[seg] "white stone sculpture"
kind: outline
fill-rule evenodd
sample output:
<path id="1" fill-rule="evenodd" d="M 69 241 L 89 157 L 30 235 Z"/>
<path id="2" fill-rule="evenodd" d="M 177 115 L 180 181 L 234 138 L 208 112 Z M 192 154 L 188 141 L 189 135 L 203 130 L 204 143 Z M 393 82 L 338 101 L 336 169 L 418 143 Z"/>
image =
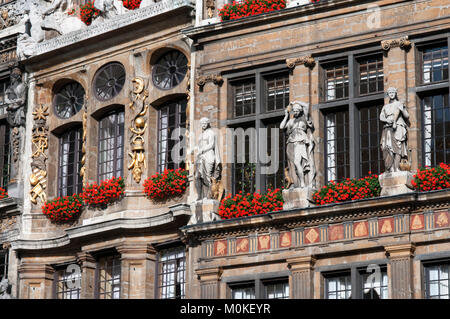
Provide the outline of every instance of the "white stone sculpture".
<path id="1" fill-rule="evenodd" d="M 112 18 L 118 15 L 120 15 L 128 12 L 131 11 L 123 6 L 123 2 L 118 0 L 96 0 L 94 3 L 94 7 L 99 10 L 100 10 L 100 15 L 93 20 L 92 25 L 95 25 L 99 23 Z"/>
<path id="2" fill-rule="evenodd" d="M 65 34 L 87 28 L 87 25 L 77 17 L 68 15 L 67 12 L 73 8 L 73 4 L 71 0 L 54 0 L 48 8 L 44 10 L 43 15 L 44 15 L 44 19 L 42 24 L 42 28 L 46 30 L 54 30 L 61 34 Z"/>
<path id="3" fill-rule="evenodd" d="M 8 291 L 10 287 L 10 285 L 8 279 L 4 278 L 0 281 L 0 299 L 13 299 L 11 295 Z"/>

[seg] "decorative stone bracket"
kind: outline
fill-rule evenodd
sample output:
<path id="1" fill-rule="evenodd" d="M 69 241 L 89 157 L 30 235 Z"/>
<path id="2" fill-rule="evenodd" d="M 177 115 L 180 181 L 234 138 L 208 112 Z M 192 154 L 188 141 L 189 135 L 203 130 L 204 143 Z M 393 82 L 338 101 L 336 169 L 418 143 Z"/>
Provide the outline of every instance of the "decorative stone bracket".
<path id="1" fill-rule="evenodd" d="M 206 83 L 210 82 L 214 83 L 216 85 L 221 85 L 223 82 L 223 77 L 219 74 L 212 74 L 208 75 L 204 75 L 200 76 L 196 79 L 196 83 L 201 89 Z"/>
<path id="2" fill-rule="evenodd" d="M 286 59 L 286 63 L 288 67 L 288 68 L 293 69 L 298 65 L 303 65 L 311 69 L 314 68 L 315 64 L 315 59 L 310 55 L 306 56 L 305 56 L 294 58 L 290 58 Z"/>
<path id="3" fill-rule="evenodd" d="M 386 40 L 382 41 L 381 42 L 381 46 L 385 53 L 390 52 L 388 51 L 392 48 L 400 47 L 401 49 L 408 50 L 411 46 L 411 41 L 408 40 L 408 36 L 406 36 L 399 39 Z"/>

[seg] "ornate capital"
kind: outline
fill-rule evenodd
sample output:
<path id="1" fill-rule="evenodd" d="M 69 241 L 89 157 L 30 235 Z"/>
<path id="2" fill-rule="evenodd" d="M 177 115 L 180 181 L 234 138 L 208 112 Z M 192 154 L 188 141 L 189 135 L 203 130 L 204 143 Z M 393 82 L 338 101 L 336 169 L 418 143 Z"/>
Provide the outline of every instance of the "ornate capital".
<path id="1" fill-rule="evenodd" d="M 298 257 L 290 259 L 287 260 L 287 264 L 289 269 L 292 271 L 303 271 L 312 270 L 315 264 L 316 260 L 317 259 L 313 256 L 307 256 L 303 257 Z"/>
<path id="2" fill-rule="evenodd" d="M 292 58 L 286 59 L 286 63 L 288 67 L 288 68 L 293 69 L 298 65 L 303 65 L 312 69 L 315 65 L 315 59 L 310 55 L 306 56 L 305 56 L 294 58 Z"/>
<path id="3" fill-rule="evenodd" d="M 382 41 L 381 42 L 381 46 L 383 50 L 387 52 L 392 48 L 399 47 L 402 49 L 406 50 L 410 48 L 411 44 L 412 43 L 408 40 L 408 36 L 406 36 L 399 39 L 386 40 Z"/>
<path id="4" fill-rule="evenodd" d="M 414 243 L 404 243 L 406 244 L 401 244 L 389 246 L 385 246 L 385 251 L 387 256 L 391 259 L 397 259 L 412 258 L 414 255 L 415 249 L 416 247 Z"/>
<path id="5" fill-rule="evenodd" d="M 200 281 L 220 281 L 223 270 L 222 267 L 217 267 L 215 268 L 198 269 L 195 271 Z"/>
<path id="6" fill-rule="evenodd" d="M 207 82 L 212 82 L 216 85 L 221 85 L 223 82 L 223 77 L 219 74 L 211 74 L 209 75 L 204 75 L 197 77 L 196 82 L 199 87 L 203 87 Z"/>

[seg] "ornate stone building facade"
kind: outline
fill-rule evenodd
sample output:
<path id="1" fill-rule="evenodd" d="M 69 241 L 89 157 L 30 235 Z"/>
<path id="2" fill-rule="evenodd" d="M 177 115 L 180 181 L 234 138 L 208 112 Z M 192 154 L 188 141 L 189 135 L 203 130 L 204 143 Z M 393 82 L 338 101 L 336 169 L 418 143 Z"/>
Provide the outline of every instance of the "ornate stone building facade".
<path id="1" fill-rule="evenodd" d="M 218 12 L 228 1 L 219 0 L 142 1 L 141 9 L 126 11 L 119 1 L 110 1 L 111 9 L 100 8 L 99 17 L 89 26 L 71 24 L 79 30 L 58 30 L 53 22 L 60 21 L 66 1 L 35 1 L 28 4 L 43 11 L 38 20 L 22 1 L 11 1 L 19 20 L 5 20 L 1 33 L 6 62 L 0 65 L 0 75 L 5 77 L 4 91 L 16 92 L 15 100 L 8 97 L 0 119 L 4 155 L 0 157 L 9 197 L 0 201 L 0 277 L 8 278 L 14 298 L 449 298 L 450 240 L 450 191 L 415 192 L 409 181 L 416 168 L 450 162 L 448 147 L 450 135 L 448 48 L 450 40 L 450 2 L 440 0 L 310 1 L 289 1 L 285 9 L 221 23 Z M 125 179 L 125 194 L 121 200 L 105 208 L 84 207 L 78 219 L 55 224 L 41 212 L 44 201 L 81 192 L 83 187 L 116 176 Z M 279 189 L 297 177 L 306 179 L 285 193 L 284 210 L 263 215 L 220 221 L 216 212 L 223 195 Z M 371 173 L 380 174 L 384 192 L 380 197 L 319 206 L 310 204 L 310 193 L 333 180 L 363 177 Z M 145 179 L 155 174 L 180 167 L 188 170 L 189 187 L 183 196 L 162 203 L 149 200 L 143 192 Z M 187 148 L 180 154 L 170 136 L 186 141 Z M 276 135 L 250 135 L 266 129 Z M 22 85 L 26 86 L 26 96 L 20 96 Z M 59 15 L 45 11 L 52 6 Z"/>

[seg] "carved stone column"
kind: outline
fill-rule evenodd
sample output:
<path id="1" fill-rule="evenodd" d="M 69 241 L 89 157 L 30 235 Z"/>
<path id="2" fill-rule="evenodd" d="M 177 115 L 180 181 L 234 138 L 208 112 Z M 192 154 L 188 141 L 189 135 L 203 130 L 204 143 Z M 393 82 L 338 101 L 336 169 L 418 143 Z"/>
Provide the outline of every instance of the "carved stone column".
<path id="1" fill-rule="evenodd" d="M 200 282 L 200 299 L 220 299 L 220 294 L 219 285 L 222 273 L 222 267 L 215 267 L 217 268 L 201 269 L 196 270 L 197 275 Z"/>
<path id="2" fill-rule="evenodd" d="M 389 294 L 390 298 L 395 299 L 410 299 L 413 295 L 413 277 L 412 258 L 414 257 L 415 245 L 412 243 L 408 243 L 404 244 L 400 244 L 385 247 L 386 254 L 390 261 L 388 268 L 388 273 L 390 281 Z"/>
<path id="3" fill-rule="evenodd" d="M 43 264 L 31 263 L 23 263 L 18 269 L 20 284 L 20 292 L 19 299 L 53 299 L 53 286 L 54 274 L 55 270 L 51 266 Z"/>
<path id="4" fill-rule="evenodd" d="M 127 243 L 117 247 L 117 249 L 121 255 L 121 299 L 155 299 L 155 284 L 156 280 L 155 276 L 156 262 L 156 251 L 152 246 L 145 243 Z"/>
<path id="5" fill-rule="evenodd" d="M 90 254 L 86 252 L 82 252 L 77 255 L 77 260 L 81 268 L 82 275 L 81 276 L 81 284 L 80 299 L 95 299 L 95 281 L 96 261 L 94 257 Z"/>
<path id="6" fill-rule="evenodd" d="M 299 257 L 287 260 L 287 267 L 291 270 L 291 274 L 289 278 L 290 291 L 290 295 L 292 299 L 314 299 L 314 285 L 313 276 L 314 274 L 313 267 L 316 261 L 316 259 L 312 256 L 307 256 L 305 257 Z"/>

